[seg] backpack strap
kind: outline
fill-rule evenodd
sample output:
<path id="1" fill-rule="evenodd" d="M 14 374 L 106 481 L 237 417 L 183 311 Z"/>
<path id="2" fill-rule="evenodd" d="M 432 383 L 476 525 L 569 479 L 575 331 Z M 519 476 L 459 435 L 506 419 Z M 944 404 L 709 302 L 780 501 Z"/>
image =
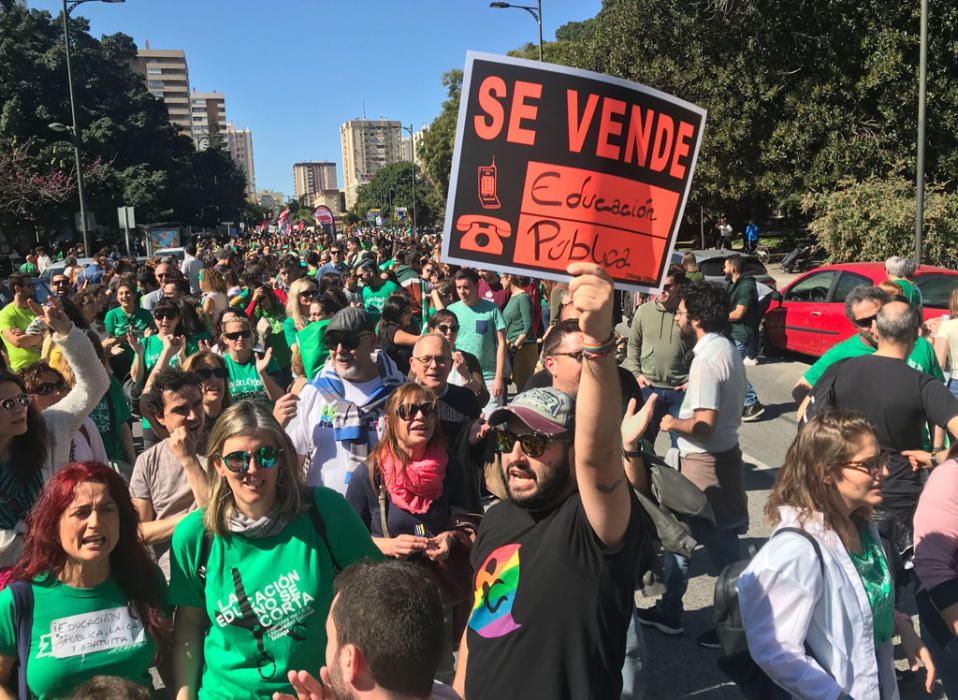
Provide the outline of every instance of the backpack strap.
<path id="1" fill-rule="evenodd" d="M 823 557 L 820 546 L 817 539 L 803 529 L 796 527 L 782 527 L 773 534 L 771 539 L 780 534 L 786 532 L 790 532 L 798 534 L 810 542 L 812 545 L 816 554 L 820 567 L 823 578 L 825 575 L 825 566 Z"/>
<path id="2" fill-rule="evenodd" d="M 18 580 L 9 584 L 14 602 L 14 625 L 17 643 L 18 675 L 18 698 L 30 698 L 27 682 L 27 665 L 32 639 L 32 630 L 34 607 L 34 597 L 32 585 L 29 581 L 22 581 Z"/>
<path id="3" fill-rule="evenodd" d="M 311 522 L 316 533 L 321 539 L 327 550 L 333 567 L 334 575 L 337 575 L 343 571 L 343 567 L 338 562 L 331 547 L 327 536 L 327 532 L 324 521 L 315 501 L 315 490 L 311 489 L 311 495 L 313 495 L 313 500 L 311 506 L 307 511 Z"/>

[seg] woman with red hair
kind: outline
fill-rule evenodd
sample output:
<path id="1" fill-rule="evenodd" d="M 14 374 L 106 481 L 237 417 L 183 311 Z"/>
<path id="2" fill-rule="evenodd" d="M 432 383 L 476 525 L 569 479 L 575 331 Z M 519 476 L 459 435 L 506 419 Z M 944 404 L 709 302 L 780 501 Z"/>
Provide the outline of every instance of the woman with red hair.
<path id="1" fill-rule="evenodd" d="M 17 697 L 61 698 L 96 675 L 118 676 L 152 689 L 149 668 L 166 652 L 171 636 L 165 580 L 138 538 L 138 519 L 123 478 L 107 466 L 97 462 L 71 463 L 60 469 L 47 483 L 28 518 L 23 553 L 11 575 L 11 585 L 0 593 L 0 700 Z M 14 591 L 32 601 L 32 620 L 18 626 L 19 614 L 29 614 L 30 606 L 18 607 Z M 12 669 L 19 659 L 20 678 L 13 678 Z M 17 649 L 26 649 L 25 658 Z M 31 631 L 20 636 L 23 628 Z"/>

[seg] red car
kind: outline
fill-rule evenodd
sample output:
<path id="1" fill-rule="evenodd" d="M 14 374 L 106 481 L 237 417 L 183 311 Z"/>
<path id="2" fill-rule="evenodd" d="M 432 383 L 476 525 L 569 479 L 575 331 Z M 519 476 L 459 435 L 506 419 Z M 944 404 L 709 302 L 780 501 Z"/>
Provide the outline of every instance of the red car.
<path id="1" fill-rule="evenodd" d="M 861 285 L 876 285 L 887 278 L 883 262 L 835 264 L 816 268 L 797 278 L 777 293 L 764 317 L 766 347 L 775 350 L 786 350 L 818 357 L 838 342 L 857 332 L 845 315 L 844 302 L 847 295 L 854 287 Z M 922 294 L 925 320 L 946 314 L 951 291 L 958 285 L 958 271 L 922 265 L 915 273 L 915 282 Z"/>

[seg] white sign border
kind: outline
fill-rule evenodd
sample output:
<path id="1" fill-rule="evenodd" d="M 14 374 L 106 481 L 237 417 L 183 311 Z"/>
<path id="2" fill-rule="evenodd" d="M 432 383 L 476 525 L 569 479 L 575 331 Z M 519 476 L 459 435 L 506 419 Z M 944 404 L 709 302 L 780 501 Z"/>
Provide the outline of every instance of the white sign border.
<path id="1" fill-rule="evenodd" d="M 463 81 L 460 96 L 460 103 L 442 239 L 441 261 L 471 268 L 477 267 L 477 261 L 460 258 L 450 255 L 449 250 L 453 225 L 454 202 L 460 168 L 461 150 L 471 84 L 473 62 L 479 60 L 507 64 L 576 76 L 616 85 L 647 94 L 698 114 L 702 119 L 699 134 L 690 164 L 690 172 L 694 175 L 700 148 L 704 137 L 707 115 L 706 109 L 669 94 L 635 82 L 591 71 L 561 65 L 469 50 L 466 54 Z M 687 180 L 671 233 L 671 243 L 665 254 L 665 261 L 671 260 L 677 240 L 679 227 L 683 218 L 692 181 L 691 175 Z M 658 294 L 662 286 L 654 287 L 615 280 L 615 289 Z M 535 270 L 536 277 L 564 282 L 571 278 L 566 274 L 542 270 Z M 524 276 L 531 276 L 529 269 L 506 265 L 494 270 Z M 661 279 L 663 284 L 668 265 L 667 261 L 662 270 Z"/>

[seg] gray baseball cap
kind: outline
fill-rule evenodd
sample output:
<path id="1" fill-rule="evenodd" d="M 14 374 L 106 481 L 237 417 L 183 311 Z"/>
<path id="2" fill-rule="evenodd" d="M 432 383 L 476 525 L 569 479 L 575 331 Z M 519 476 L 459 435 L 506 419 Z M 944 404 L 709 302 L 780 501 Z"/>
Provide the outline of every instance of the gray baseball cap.
<path id="1" fill-rule="evenodd" d="M 489 418 L 489 424 L 496 425 L 506 422 L 510 416 L 515 416 L 533 431 L 547 435 L 556 435 L 573 430 L 575 414 L 575 402 L 569 395 L 550 387 L 530 389 L 515 396 L 511 404 L 493 411 Z"/>
<path id="2" fill-rule="evenodd" d="M 329 322 L 325 331 L 327 335 L 331 333 L 340 333 L 346 336 L 354 336 L 364 332 L 375 333 L 375 324 L 371 317 L 365 310 L 355 307 L 346 307 L 336 312 Z"/>

